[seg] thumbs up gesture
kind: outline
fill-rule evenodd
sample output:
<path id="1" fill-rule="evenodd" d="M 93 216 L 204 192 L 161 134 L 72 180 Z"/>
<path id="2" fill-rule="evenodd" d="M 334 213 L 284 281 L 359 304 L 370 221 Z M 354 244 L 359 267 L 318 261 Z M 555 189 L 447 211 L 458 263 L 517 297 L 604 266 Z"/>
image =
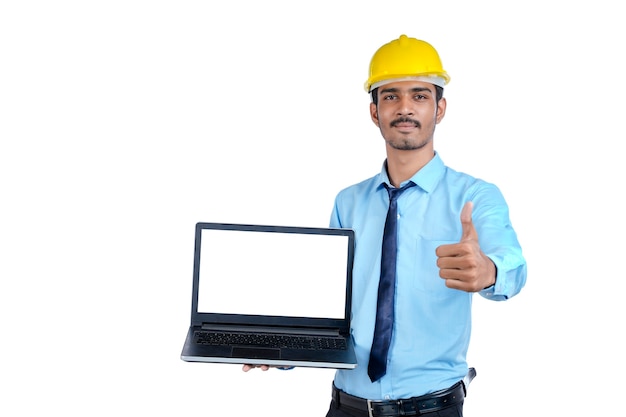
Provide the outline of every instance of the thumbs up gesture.
<path id="1" fill-rule="evenodd" d="M 496 269 L 494 264 L 482 251 L 479 245 L 477 232 L 473 224 L 472 217 L 473 202 L 467 202 L 463 207 L 460 217 L 462 228 L 462 235 L 459 243 L 441 245 L 436 249 L 437 265 L 440 270 L 439 276 L 446 281 L 446 287 L 471 292 L 477 292 L 494 284 L 496 279 Z"/>

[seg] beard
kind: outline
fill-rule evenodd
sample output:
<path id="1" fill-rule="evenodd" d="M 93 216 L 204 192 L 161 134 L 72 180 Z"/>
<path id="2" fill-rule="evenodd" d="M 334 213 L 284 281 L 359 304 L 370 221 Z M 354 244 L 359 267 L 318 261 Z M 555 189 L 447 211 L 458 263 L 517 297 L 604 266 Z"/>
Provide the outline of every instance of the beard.
<path id="1" fill-rule="evenodd" d="M 432 138 L 431 136 L 430 138 L 422 141 L 418 141 L 407 138 L 408 139 L 396 140 L 387 140 L 386 142 L 393 148 L 397 150 L 403 150 L 408 151 L 421 149 L 431 142 Z"/>

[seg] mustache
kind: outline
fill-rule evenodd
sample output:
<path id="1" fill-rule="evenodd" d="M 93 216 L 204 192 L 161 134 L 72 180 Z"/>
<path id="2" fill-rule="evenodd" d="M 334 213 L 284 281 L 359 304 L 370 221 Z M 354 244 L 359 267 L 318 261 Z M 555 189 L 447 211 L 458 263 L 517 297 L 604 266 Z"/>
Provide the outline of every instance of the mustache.
<path id="1" fill-rule="evenodd" d="M 411 123 L 415 125 L 416 127 L 421 128 L 421 124 L 419 121 L 412 119 L 408 117 L 402 117 L 392 121 L 390 124 L 391 127 L 394 127 L 401 123 Z"/>

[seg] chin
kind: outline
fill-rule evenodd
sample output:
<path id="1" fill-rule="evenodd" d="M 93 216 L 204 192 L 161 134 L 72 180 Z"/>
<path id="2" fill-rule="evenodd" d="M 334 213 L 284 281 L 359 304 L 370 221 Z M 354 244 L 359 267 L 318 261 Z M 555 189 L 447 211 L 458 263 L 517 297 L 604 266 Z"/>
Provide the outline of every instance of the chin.
<path id="1" fill-rule="evenodd" d="M 399 141 L 401 142 L 387 142 L 392 149 L 408 151 L 418 150 L 424 148 L 428 143 L 429 142 L 419 143 L 403 141 Z"/>

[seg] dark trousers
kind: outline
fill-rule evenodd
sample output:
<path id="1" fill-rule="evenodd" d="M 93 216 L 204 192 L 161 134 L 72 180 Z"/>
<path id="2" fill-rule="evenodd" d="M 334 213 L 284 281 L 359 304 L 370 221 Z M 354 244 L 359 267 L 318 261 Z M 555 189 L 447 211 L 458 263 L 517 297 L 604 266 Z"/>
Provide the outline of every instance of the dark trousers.
<path id="1" fill-rule="evenodd" d="M 463 417 L 463 403 L 461 403 L 436 411 L 425 413 L 420 414 L 421 416 L 434 417 Z M 331 401 L 330 407 L 325 417 L 368 417 L 367 412 L 350 411 L 349 413 L 347 409 L 339 409 L 334 401 Z"/>

